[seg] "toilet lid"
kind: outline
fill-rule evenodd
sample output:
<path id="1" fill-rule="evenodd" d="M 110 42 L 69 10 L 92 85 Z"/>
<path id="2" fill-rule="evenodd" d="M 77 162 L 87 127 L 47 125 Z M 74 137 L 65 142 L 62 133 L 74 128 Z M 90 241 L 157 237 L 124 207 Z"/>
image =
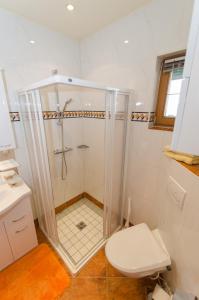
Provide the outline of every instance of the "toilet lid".
<path id="1" fill-rule="evenodd" d="M 117 268 L 122 271 L 127 272 L 141 272 L 149 270 L 158 268 L 165 267 L 171 264 L 169 255 L 161 246 L 155 238 L 152 232 L 147 225 L 143 223 L 120 231 L 114 234 L 109 240 L 106 245 L 106 255 L 110 263 Z"/>

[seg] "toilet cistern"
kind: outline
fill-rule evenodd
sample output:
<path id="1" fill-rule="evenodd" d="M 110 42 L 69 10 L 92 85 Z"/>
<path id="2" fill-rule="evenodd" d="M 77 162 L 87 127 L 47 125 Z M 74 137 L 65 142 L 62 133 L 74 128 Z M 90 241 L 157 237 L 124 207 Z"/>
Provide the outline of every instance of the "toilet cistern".
<path id="1" fill-rule="evenodd" d="M 152 275 L 157 272 L 162 272 L 167 270 L 167 267 L 171 265 L 170 257 L 167 251 L 158 229 L 151 231 L 148 226 L 144 223 L 143 223 L 120 231 L 114 234 L 108 241 L 106 245 L 105 250 L 106 256 L 111 265 L 117 269 L 123 274 L 128 277 L 137 278 L 143 277 L 147 276 Z"/>

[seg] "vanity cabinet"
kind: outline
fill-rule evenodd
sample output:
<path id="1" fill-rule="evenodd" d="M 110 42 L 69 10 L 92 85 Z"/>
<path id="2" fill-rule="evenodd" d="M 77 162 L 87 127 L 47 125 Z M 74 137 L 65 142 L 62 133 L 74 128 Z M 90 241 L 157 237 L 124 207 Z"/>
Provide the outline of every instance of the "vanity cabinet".
<path id="1" fill-rule="evenodd" d="M 9 113 L 7 97 L 7 93 L 6 88 L 4 75 L 3 70 L 0 70 L 0 151 L 3 151 L 15 148 L 15 143 L 12 125 L 11 122 Z"/>
<path id="2" fill-rule="evenodd" d="M 179 106 L 175 124 L 171 148 L 172 150 L 197 155 L 199 155 L 199 137 L 198 133 L 199 123 L 199 0 L 195 0 L 193 11 L 192 21 L 191 26 L 188 43 L 187 52 L 184 71 L 184 78 L 181 93 Z"/>
<path id="3" fill-rule="evenodd" d="M 0 221 L 0 270 L 4 268 L 10 264 L 14 261 L 11 249 L 6 233 L 3 222 Z"/>
<path id="4" fill-rule="evenodd" d="M 0 270 L 4 268 L 25 254 L 33 248 L 38 245 L 36 234 L 32 212 L 31 205 L 31 200 L 29 195 L 21 200 L 11 209 L 6 213 L 0 217 Z"/>

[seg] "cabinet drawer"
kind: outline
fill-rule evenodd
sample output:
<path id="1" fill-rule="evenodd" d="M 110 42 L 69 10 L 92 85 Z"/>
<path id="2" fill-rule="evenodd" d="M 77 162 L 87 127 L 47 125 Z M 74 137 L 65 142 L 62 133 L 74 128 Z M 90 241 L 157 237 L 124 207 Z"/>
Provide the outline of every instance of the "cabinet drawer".
<path id="1" fill-rule="evenodd" d="M 10 245 L 12 250 L 13 254 L 15 260 L 22 256 L 33 248 L 37 245 L 37 239 L 34 224 L 30 214 L 29 216 L 28 214 L 26 223 L 15 226 L 9 222 L 5 222 L 5 226 Z"/>
<path id="2" fill-rule="evenodd" d="M 17 225 L 21 223 L 21 224 L 27 221 L 27 215 L 32 213 L 30 202 L 30 198 L 28 197 L 23 199 L 13 208 L 13 209 L 6 214 L 6 221 L 8 221 L 14 225 Z"/>
<path id="3" fill-rule="evenodd" d="M 15 260 L 22 256 L 27 252 L 37 245 L 37 239 L 35 229 L 34 222 L 31 209 L 30 200 L 29 198 L 25 198 L 11 211 L 7 214 L 4 220 L 4 225 L 12 251 Z"/>
<path id="4" fill-rule="evenodd" d="M 13 231 L 21 230 L 20 229 L 28 225 L 29 219 L 31 216 L 31 214 L 29 213 L 25 213 L 27 214 L 22 214 L 21 217 L 15 218 L 17 219 L 12 219 L 8 220 L 7 218 L 5 221 L 6 227 L 6 229 L 8 225 Z"/>

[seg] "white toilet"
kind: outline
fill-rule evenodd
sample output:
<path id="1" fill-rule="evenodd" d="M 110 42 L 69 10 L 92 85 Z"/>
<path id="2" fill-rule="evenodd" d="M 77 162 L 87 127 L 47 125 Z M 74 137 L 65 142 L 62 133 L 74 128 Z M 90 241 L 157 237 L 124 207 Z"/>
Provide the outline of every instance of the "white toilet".
<path id="1" fill-rule="evenodd" d="M 138 278 L 148 276 L 153 274 L 157 272 L 161 272 L 166 271 L 167 267 L 171 265 L 170 257 L 163 242 L 158 229 L 151 231 L 148 226 L 144 223 L 122 230 L 114 234 L 108 241 L 106 245 L 105 250 L 106 256 L 111 265 L 117 269 L 123 274 L 129 277 Z"/>

